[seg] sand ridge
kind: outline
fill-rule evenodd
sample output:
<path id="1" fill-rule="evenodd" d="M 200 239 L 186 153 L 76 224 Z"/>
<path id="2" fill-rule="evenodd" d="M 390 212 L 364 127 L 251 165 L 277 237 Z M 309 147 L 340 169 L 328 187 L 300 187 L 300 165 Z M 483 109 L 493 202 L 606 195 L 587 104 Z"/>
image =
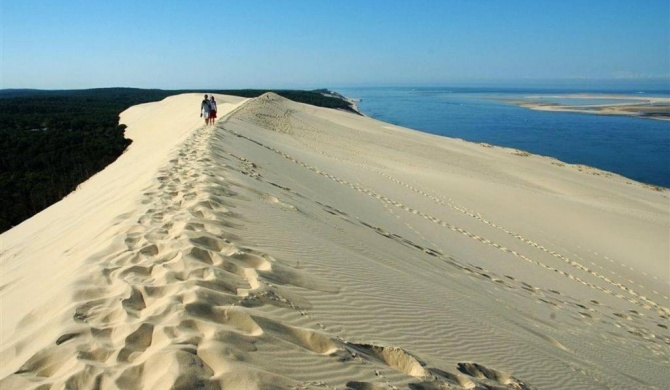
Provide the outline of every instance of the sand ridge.
<path id="1" fill-rule="evenodd" d="M 424 135 L 351 114 L 296 104 L 273 94 L 233 104 L 215 127 L 196 127 L 156 169 L 131 208 L 122 211 L 91 254 L 73 259 L 83 264 L 68 290 L 67 302 L 47 334 L 29 342 L 3 337 L 3 388 L 349 388 L 353 389 L 420 388 L 661 388 L 669 355 L 667 278 L 653 271 L 667 266 L 667 195 L 612 177 L 597 177 L 551 164 L 551 159 L 515 155 L 513 151 Z M 43 323 L 50 313 L 25 314 L 17 326 Z M 642 242 L 628 236 L 639 229 L 648 233 Z M 577 214 L 589 216 L 583 226 L 573 224 Z M 646 260 L 638 263 L 629 253 L 640 253 Z"/>

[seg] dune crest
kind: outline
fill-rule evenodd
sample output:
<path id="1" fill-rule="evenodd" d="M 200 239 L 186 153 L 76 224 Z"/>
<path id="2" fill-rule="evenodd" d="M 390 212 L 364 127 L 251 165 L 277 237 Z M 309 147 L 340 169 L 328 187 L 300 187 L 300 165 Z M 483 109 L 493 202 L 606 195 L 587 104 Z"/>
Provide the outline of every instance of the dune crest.
<path id="1" fill-rule="evenodd" d="M 422 134 L 355 115 L 298 104 L 271 93 L 248 100 L 219 96 L 222 115 L 214 128 L 196 125 L 198 96 L 187 95 L 130 109 L 123 115 L 137 150 L 98 177 L 105 184 L 135 169 L 135 184 L 116 190 L 90 183 L 53 210 L 2 236 L 12 244 L 3 250 L 2 309 L 19 317 L 2 331 L 2 389 L 72 388 L 183 389 L 324 388 L 376 389 L 499 388 L 661 388 L 668 378 L 664 368 L 669 359 L 667 275 L 668 196 L 617 177 L 595 177 L 534 155 L 521 158 L 508 149 L 494 148 Z M 47 279 L 62 302 L 48 309 L 21 296 L 18 285 L 31 274 L 21 262 L 37 267 L 50 260 L 33 247 L 49 240 L 66 240 L 57 264 L 70 264 L 64 279 Z M 73 226 L 61 226 L 57 238 L 39 230 L 55 215 L 70 215 L 83 203 L 90 214 L 104 207 L 101 224 L 90 223 L 93 237 L 83 236 Z M 165 157 L 157 158 L 151 149 L 164 144 Z M 88 249 L 65 248 L 84 238 Z"/>

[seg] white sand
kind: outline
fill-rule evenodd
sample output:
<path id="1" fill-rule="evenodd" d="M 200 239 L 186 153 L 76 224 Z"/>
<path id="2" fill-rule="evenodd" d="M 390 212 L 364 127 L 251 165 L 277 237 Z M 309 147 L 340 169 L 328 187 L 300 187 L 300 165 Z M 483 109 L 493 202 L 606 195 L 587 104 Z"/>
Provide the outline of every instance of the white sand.
<path id="1" fill-rule="evenodd" d="M 582 94 L 564 94 L 566 95 L 542 96 L 527 96 L 531 101 L 522 100 L 518 101 L 511 100 L 510 102 L 522 107 L 534 110 L 547 111 L 580 113 L 602 115 L 619 115 L 640 117 L 666 121 L 670 120 L 670 98 L 627 95 L 604 95 Z M 591 104 L 569 105 L 538 101 L 536 100 L 545 98 L 568 99 L 583 99 L 587 100 L 594 99 L 622 100 L 622 102 L 605 104 Z"/>
<path id="2" fill-rule="evenodd" d="M 419 133 L 348 113 L 301 105 L 270 94 L 249 100 L 218 95 L 221 118 L 215 127 L 204 128 L 197 113 L 201 95 L 183 95 L 131 108 L 120 117 L 134 143 L 121 158 L 62 201 L 1 236 L 0 302 L 2 312 L 0 382 L 1 389 L 60 388 L 146 389 L 191 388 L 235 389 L 272 388 L 472 388 L 477 387 L 583 389 L 606 388 L 664 388 L 670 381 L 670 299 L 670 194 L 597 169 L 564 164 L 552 159 Z"/>

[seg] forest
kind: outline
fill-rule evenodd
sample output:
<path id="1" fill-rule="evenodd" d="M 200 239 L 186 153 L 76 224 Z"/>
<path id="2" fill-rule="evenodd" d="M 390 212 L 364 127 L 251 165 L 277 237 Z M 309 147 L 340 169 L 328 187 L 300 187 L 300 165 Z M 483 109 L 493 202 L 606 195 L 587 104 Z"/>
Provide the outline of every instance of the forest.
<path id="1" fill-rule="evenodd" d="M 132 142 L 124 137 L 125 126 L 119 124 L 119 114 L 132 105 L 161 100 L 172 95 L 190 92 L 215 93 L 246 97 L 256 97 L 270 91 L 292 100 L 313 105 L 356 112 L 348 101 L 324 94 L 324 90 L 310 91 L 286 90 L 170 90 L 123 88 L 102 88 L 83 90 L 0 90 L 0 205 L 0 233 L 13 227 L 63 198 L 79 185 L 117 159 Z"/>

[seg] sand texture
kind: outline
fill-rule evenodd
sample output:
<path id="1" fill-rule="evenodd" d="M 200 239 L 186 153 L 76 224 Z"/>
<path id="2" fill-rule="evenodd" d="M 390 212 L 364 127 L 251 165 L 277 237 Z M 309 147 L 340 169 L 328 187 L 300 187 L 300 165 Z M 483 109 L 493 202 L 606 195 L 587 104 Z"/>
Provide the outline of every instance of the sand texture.
<path id="1" fill-rule="evenodd" d="M 130 108 L 120 116 L 133 143 L 121 158 L 65 199 L 1 236 L 0 302 L 1 308 L 0 389 L 664 389 L 670 381 L 670 299 L 670 194 L 607 172 L 507 149 L 420 133 L 349 113 L 298 104 L 272 94 L 248 100 L 219 95 L 219 121 L 207 128 L 197 116 L 201 96 L 188 94 Z"/>

